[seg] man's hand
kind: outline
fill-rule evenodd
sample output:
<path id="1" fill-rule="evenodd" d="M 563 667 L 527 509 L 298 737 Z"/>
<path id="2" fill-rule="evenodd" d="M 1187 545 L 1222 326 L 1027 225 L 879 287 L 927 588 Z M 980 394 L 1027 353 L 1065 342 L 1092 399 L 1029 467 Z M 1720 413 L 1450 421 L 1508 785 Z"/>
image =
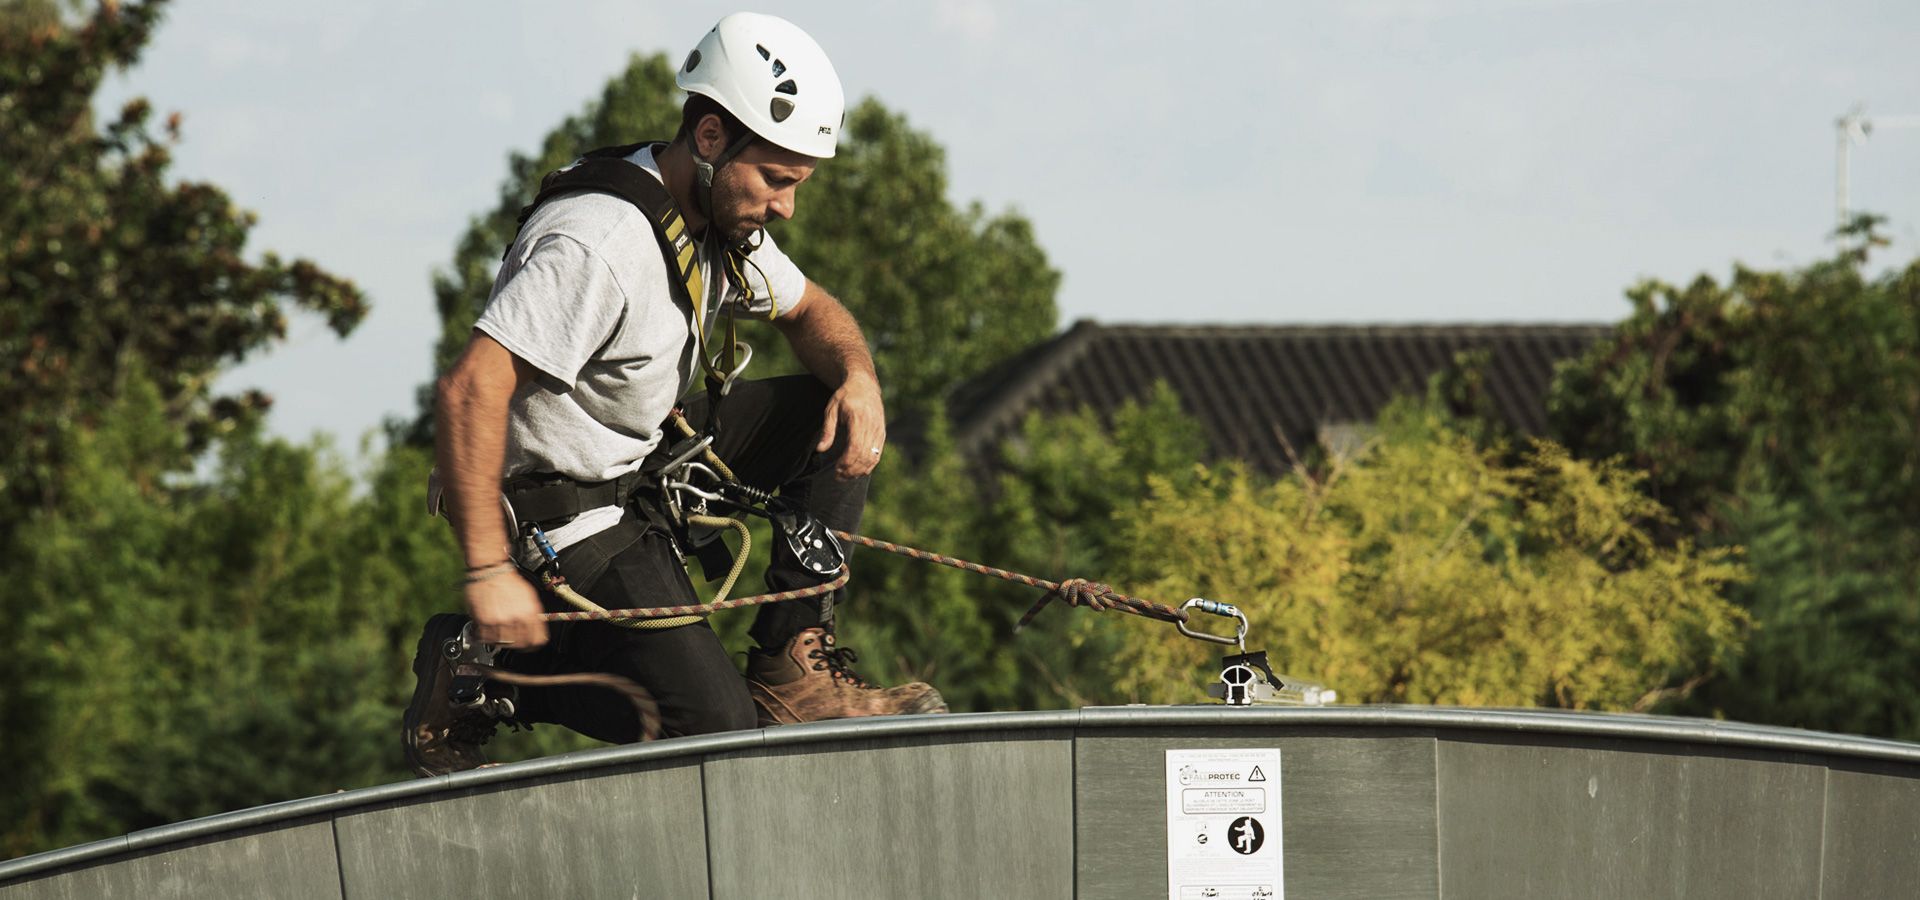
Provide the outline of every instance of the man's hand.
<path id="1" fill-rule="evenodd" d="M 485 642 L 521 649 L 537 648 L 548 642 L 547 622 L 540 618 L 542 608 L 534 588 L 514 571 L 509 570 L 465 585 L 464 597 L 475 625 L 478 639 Z"/>
<path id="2" fill-rule="evenodd" d="M 877 380 L 867 372 L 855 372 L 830 397 L 825 408 L 823 429 L 815 450 L 823 453 L 831 448 L 842 429 L 846 435 L 845 450 L 836 465 L 836 474 L 844 480 L 869 475 L 878 463 L 885 445 L 886 431 L 884 406 Z"/>
<path id="3" fill-rule="evenodd" d="M 788 314 L 774 320 L 805 367 L 826 385 L 838 385 L 825 406 L 822 432 L 814 450 L 825 453 L 843 436 L 846 448 L 836 466 L 836 474 L 845 480 L 871 474 L 885 446 L 885 409 L 873 361 L 857 323 L 842 304 L 810 280 L 802 301 Z"/>

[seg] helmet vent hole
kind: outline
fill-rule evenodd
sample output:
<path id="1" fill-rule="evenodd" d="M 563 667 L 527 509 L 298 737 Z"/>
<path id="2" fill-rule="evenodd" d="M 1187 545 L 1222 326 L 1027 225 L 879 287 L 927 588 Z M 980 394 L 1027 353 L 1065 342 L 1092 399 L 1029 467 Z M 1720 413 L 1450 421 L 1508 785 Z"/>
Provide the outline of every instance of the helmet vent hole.
<path id="1" fill-rule="evenodd" d="M 775 86 L 775 92 L 791 95 L 797 95 L 797 87 L 794 79 L 788 79 Z"/>
<path id="2" fill-rule="evenodd" d="M 770 52 L 762 45 L 756 45 L 755 48 L 763 60 L 771 58 Z"/>
<path id="3" fill-rule="evenodd" d="M 772 62 L 772 75 L 777 78 L 785 73 L 786 69 L 783 61 L 777 59 Z"/>
<path id="4" fill-rule="evenodd" d="M 700 63 L 703 57 L 697 48 L 690 53 L 685 62 L 683 71 L 692 72 Z"/>
<path id="5" fill-rule="evenodd" d="M 770 100 L 769 110 L 773 121 L 777 123 L 784 122 L 792 113 L 794 109 L 794 102 L 784 97 L 776 96 Z"/>

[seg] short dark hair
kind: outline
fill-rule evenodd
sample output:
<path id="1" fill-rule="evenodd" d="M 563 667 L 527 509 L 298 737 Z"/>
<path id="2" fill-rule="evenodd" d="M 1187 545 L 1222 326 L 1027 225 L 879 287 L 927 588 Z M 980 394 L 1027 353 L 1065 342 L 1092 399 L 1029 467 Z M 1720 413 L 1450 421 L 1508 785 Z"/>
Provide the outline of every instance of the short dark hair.
<path id="1" fill-rule="evenodd" d="M 739 138 L 748 133 L 747 126 L 713 99 L 703 94 L 690 94 L 683 105 L 681 123 L 674 138 L 675 142 L 691 142 L 693 130 L 706 115 L 718 115 L 721 120 L 726 146 L 731 147 Z"/>

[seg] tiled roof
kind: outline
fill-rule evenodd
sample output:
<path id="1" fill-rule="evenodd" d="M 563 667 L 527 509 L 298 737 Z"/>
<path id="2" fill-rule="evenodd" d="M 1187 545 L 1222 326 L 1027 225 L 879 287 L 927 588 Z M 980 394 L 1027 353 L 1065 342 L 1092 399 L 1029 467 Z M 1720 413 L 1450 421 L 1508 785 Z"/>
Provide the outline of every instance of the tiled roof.
<path id="1" fill-rule="evenodd" d="M 1423 391 L 1428 379 L 1465 351 L 1488 351 L 1485 389 L 1496 413 L 1520 433 L 1539 434 L 1545 427 L 1545 396 L 1556 362 L 1581 354 L 1610 330 L 1606 325 L 1399 325 L 1271 326 L 1105 325 L 1084 319 L 1063 333 L 1025 351 L 957 387 L 947 400 L 958 450 L 977 460 L 1016 432 L 1028 412 L 1057 413 L 1089 406 L 1105 415 L 1129 399 L 1143 398 L 1156 380 L 1164 380 L 1179 394 L 1185 411 L 1205 426 L 1214 458 L 1240 458 L 1262 471 L 1279 472 L 1291 464 L 1275 432 L 1304 453 L 1326 426 L 1369 422 L 1392 396 Z"/>

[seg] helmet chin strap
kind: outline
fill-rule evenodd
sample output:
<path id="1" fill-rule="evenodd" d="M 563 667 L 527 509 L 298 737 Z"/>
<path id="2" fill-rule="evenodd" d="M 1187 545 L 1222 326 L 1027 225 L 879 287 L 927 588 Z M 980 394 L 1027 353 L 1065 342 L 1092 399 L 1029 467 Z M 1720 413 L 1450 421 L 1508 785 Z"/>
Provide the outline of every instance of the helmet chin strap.
<path id="1" fill-rule="evenodd" d="M 711 223 L 714 217 L 712 198 L 713 181 L 716 171 L 728 163 L 751 144 L 755 137 L 750 130 L 710 162 L 701 158 L 696 151 L 691 153 L 696 171 L 696 198 L 701 214 Z M 695 149 L 690 145 L 689 150 Z"/>

